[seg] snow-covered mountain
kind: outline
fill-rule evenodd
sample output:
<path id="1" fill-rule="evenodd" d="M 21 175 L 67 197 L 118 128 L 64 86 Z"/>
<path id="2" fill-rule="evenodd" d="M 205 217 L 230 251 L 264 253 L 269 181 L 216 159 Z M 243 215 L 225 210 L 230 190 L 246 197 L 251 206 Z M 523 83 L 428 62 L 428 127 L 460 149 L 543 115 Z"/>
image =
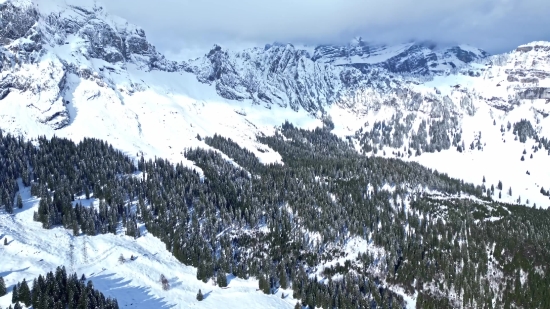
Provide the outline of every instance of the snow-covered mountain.
<path id="1" fill-rule="evenodd" d="M 446 48 L 415 42 L 391 46 L 368 43 L 359 38 L 347 45 L 321 45 L 312 49 L 286 44 L 269 44 L 262 48 L 232 50 L 216 45 L 202 57 L 183 62 L 167 60 L 147 39 L 144 30 L 108 13 L 92 0 L 0 0 L 0 129 L 30 139 L 43 135 L 67 137 L 77 141 L 85 137 L 93 137 L 105 140 L 132 156 L 138 153 L 150 158 L 156 156 L 192 165 L 184 156 L 184 149 L 192 147 L 211 148 L 200 138 L 217 133 L 230 138 L 256 155 L 265 163 L 282 161 L 279 154 L 257 140 L 256 136 L 273 134 L 275 128 L 286 120 L 300 127 L 315 128 L 330 119 L 334 125 L 334 133 L 349 140 L 366 155 L 376 155 L 411 160 L 472 183 L 490 186 L 502 181 L 505 187 L 492 197 L 497 200 L 547 208 L 550 204 L 548 197 L 540 193 L 541 187 L 550 188 L 550 172 L 544 169 L 550 162 L 550 104 L 550 42 L 531 42 L 505 54 L 491 56 L 479 49 L 463 45 Z M 113 239 L 105 238 L 105 246 L 117 244 Z M 10 222 L 10 229 L 17 231 L 17 222 Z M 513 196 L 506 193 L 513 186 Z"/>
<path id="2" fill-rule="evenodd" d="M 336 65 L 347 65 L 366 70 L 375 67 L 383 68 L 393 73 L 409 73 L 425 75 L 443 73 L 449 70 L 462 67 L 474 61 L 482 59 L 488 56 L 487 52 L 477 48 L 465 45 L 439 49 L 435 44 L 427 42 L 419 43 L 414 42 L 390 46 L 379 44 L 370 44 L 359 37 L 349 44 L 344 46 L 338 45 L 325 45 L 316 47 L 312 59 L 315 61 L 330 63 Z"/>
<path id="3" fill-rule="evenodd" d="M 30 137 L 42 134 L 67 136 L 78 140 L 85 136 L 107 139 L 130 153 L 142 152 L 151 156 L 158 155 L 178 161 L 186 161 L 182 154 L 183 147 L 207 146 L 195 137 L 218 133 L 231 137 L 250 149 L 266 162 L 278 161 L 278 155 L 257 142 L 255 136 L 272 132 L 274 126 L 288 120 L 296 124 L 309 127 L 321 124 L 320 118 L 332 116 L 337 134 L 353 138 L 366 153 L 372 153 L 373 148 L 389 147 L 387 154 L 419 149 L 422 155 L 409 158 L 453 174 L 448 165 L 434 163 L 455 155 L 464 158 L 470 155 L 493 161 L 493 156 L 483 152 L 495 147 L 513 147 L 513 163 L 517 163 L 526 144 L 514 141 L 513 130 L 499 130 L 526 118 L 534 132 L 528 141 L 540 148 L 549 148 L 543 139 L 550 136 L 548 121 L 550 93 L 550 42 L 532 42 L 505 54 L 490 56 L 480 49 L 464 46 L 441 48 L 425 43 L 409 43 L 393 46 L 370 44 L 359 38 L 344 46 L 321 45 L 312 49 L 296 47 L 291 44 L 269 44 L 262 48 L 227 50 L 217 44 L 205 56 L 185 62 L 169 61 L 148 42 L 144 30 L 108 13 L 94 1 L 48 1 L 11 0 L 2 2 L 0 95 L 1 101 L 0 117 L 2 130 Z M 382 122 L 394 137 L 380 143 L 375 131 Z M 485 172 L 478 170 L 471 176 L 463 172 L 453 175 L 478 184 Z M 490 182 L 501 180 L 514 185 L 519 176 L 503 172 Z M 531 192 L 543 184 L 549 174 L 524 180 L 532 184 Z M 523 175 L 538 168 L 528 160 L 521 165 Z M 411 143 L 420 135 L 420 126 L 425 126 L 426 135 L 424 144 Z M 395 134 L 398 121 L 405 123 L 400 138 Z M 533 193 L 532 199 L 545 206 L 545 200 Z M 467 147 L 481 140 L 484 147 Z M 439 156 L 440 160 L 424 159 Z"/>

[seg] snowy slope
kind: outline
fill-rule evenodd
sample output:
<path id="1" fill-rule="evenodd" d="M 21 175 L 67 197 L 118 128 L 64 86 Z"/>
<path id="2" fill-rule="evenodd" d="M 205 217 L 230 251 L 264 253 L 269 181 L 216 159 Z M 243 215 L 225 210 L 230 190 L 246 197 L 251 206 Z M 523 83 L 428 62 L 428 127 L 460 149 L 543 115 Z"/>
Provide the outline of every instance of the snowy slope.
<path id="1" fill-rule="evenodd" d="M 477 184 L 486 175 L 488 186 L 501 179 L 505 186 L 516 188 L 513 198 L 546 206 L 547 202 L 536 186 L 550 186 L 549 175 L 539 168 L 549 160 L 541 149 L 533 158 L 518 164 L 523 148 L 530 150 L 533 140 L 525 144 L 513 141 L 513 136 L 499 136 L 499 126 L 525 119 L 531 122 L 541 137 L 550 137 L 549 111 L 550 43 L 533 42 L 507 54 L 488 57 L 484 52 L 469 46 L 441 49 L 424 44 L 409 43 L 396 46 L 370 45 L 360 40 L 343 47 L 318 46 L 314 54 L 289 44 L 278 44 L 232 51 L 216 46 L 203 58 L 181 63 L 168 60 L 149 43 L 142 29 L 107 13 L 97 2 L 11 0 L 1 7 L 13 31 L 3 33 L 2 66 L 0 73 L 0 126 L 3 130 L 30 138 L 40 135 L 67 137 L 77 141 L 86 136 L 104 139 L 133 156 L 141 152 L 147 157 L 159 156 L 189 164 L 182 154 L 186 147 L 207 147 L 198 137 L 217 133 L 231 138 L 253 152 L 264 162 L 281 162 L 278 154 L 256 141 L 256 134 L 272 134 L 274 127 L 287 120 L 299 126 L 310 128 L 320 125 L 319 116 L 330 115 L 335 123 L 335 133 L 343 137 L 352 136 L 359 129 L 369 128 L 374 122 L 412 115 L 415 119 L 410 133 L 414 132 L 422 120 L 430 121 L 454 116 L 459 123 L 451 129 L 462 131 L 462 141 L 468 146 L 481 132 L 485 150 L 459 153 L 451 149 L 409 158 Z M 461 65 L 451 69 L 442 67 L 438 74 L 418 77 L 416 68 L 404 64 L 414 59 L 429 65 L 430 54 L 436 55 L 434 70 L 451 58 L 462 59 Z M 379 67 L 367 69 L 352 67 L 355 60 L 345 65 L 334 65 L 343 53 L 372 56 Z M 403 74 L 394 74 L 392 69 L 409 67 Z M 388 149 L 387 154 L 398 149 Z"/>
<path id="2" fill-rule="evenodd" d="M 280 155 L 255 141 L 258 134 L 272 134 L 275 126 L 287 120 L 301 127 L 310 128 L 321 125 L 320 117 L 330 115 L 335 123 L 335 133 L 343 137 L 352 136 L 360 129 L 370 129 L 375 122 L 412 115 L 414 120 L 409 136 L 417 130 L 420 122 L 456 117 L 458 122 L 451 130 L 462 131 L 462 142 L 467 146 L 482 133 L 483 151 L 476 150 L 459 153 L 453 149 L 407 158 L 479 185 L 484 175 L 488 186 L 501 180 L 506 189 L 512 186 L 513 196 L 508 199 L 515 202 L 521 195 L 523 205 L 527 201 L 547 208 L 549 200 L 539 193 L 540 186 L 550 187 L 549 174 L 541 168 L 549 159 L 544 149 L 534 154 L 534 158 L 519 163 L 524 147 L 530 157 L 533 140 L 525 144 L 514 141 L 510 133 L 500 136 L 499 126 L 525 119 L 530 121 L 541 137 L 550 137 L 549 113 L 550 42 L 533 42 L 507 54 L 488 57 L 478 49 L 463 45 L 449 49 L 439 49 L 423 44 L 410 43 L 394 46 L 374 46 L 359 40 L 346 46 L 319 46 L 312 51 L 288 44 L 275 44 L 260 48 L 229 50 L 216 46 L 205 56 L 189 62 L 169 61 L 149 43 L 142 29 L 107 13 L 97 2 L 11 0 L 1 7 L 13 31 L 3 34 L 0 79 L 0 129 L 30 138 L 40 135 L 69 137 L 77 142 L 86 136 L 104 139 L 133 156 L 140 153 L 150 158 L 156 156 L 191 165 L 182 154 L 187 147 L 207 147 L 199 138 L 217 133 L 231 138 L 254 153 L 264 162 L 280 162 Z M 397 68 L 414 58 L 428 64 L 430 53 L 438 54 L 437 59 L 462 59 L 462 64 L 453 69 L 443 68 L 436 74 L 418 77 L 416 66 L 401 74 L 394 74 L 390 66 Z M 347 53 L 363 54 L 379 67 L 356 69 L 353 61 L 345 65 L 334 65 L 343 49 Z M 387 149 L 388 156 L 395 151 L 405 149 Z"/>
<path id="3" fill-rule="evenodd" d="M 374 123 L 412 115 L 414 119 L 405 146 L 421 122 L 456 117 L 459 124 L 449 130 L 460 130 L 466 150 L 460 153 L 453 148 L 404 158 L 479 185 L 485 176 L 487 188 L 503 181 L 502 201 L 548 207 L 550 200 L 539 192 L 541 186 L 550 190 L 550 157 L 544 149 L 533 152 L 534 140 L 516 141 L 511 131 L 500 132 L 501 127 L 527 118 L 541 137 L 550 138 L 550 42 L 535 42 L 524 45 L 509 53 L 489 57 L 479 49 L 463 45 L 448 49 L 434 49 L 421 44 L 409 43 L 393 46 L 369 45 L 360 41 L 347 46 L 296 47 L 290 44 L 230 50 L 216 46 L 207 55 L 187 62 L 170 61 L 149 44 L 143 30 L 107 13 L 96 1 L 56 0 L 4 0 L 0 4 L 13 31 L 0 33 L 0 129 L 30 139 L 41 135 L 66 137 L 76 141 L 89 137 L 103 139 L 132 156 L 143 154 L 147 158 L 159 157 L 192 165 L 183 155 L 184 149 L 191 147 L 209 148 L 200 138 L 217 133 L 230 138 L 257 155 L 263 163 L 281 162 L 281 155 L 256 140 L 256 135 L 273 134 L 275 128 L 286 120 L 300 127 L 313 128 L 322 125 L 321 116 L 330 116 L 335 124 L 334 133 L 342 137 L 353 137 L 359 129 L 371 129 Z M 256 293 L 257 281 L 231 280 L 229 289 L 221 289 L 195 280 L 195 269 L 179 264 L 157 239 L 148 234 L 136 240 L 124 236 L 106 235 L 74 238 L 63 229 L 44 230 L 31 218 L 36 202 L 24 188 L 25 209 L 12 216 L 0 213 L 0 235 L 14 241 L 0 250 L 2 261 L 0 272 L 9 286 L 25 277 L 29 279 L 63 264 L 73 265 L 71 271 L 87 274 L 101 291 L 118 299 L 120 305 L 139 308 L 168 307 L 249 308 L 258 307 L 277 308 L 292 307 L 296 301 Z M 161 272 L 168 276 L 174 288 L 164 293 L 157 282 Z M 363 243 L 346 246 L 351 255 L 373 249 Z M 375 154 L 393 158 L 395 152 L 406 153 L 405 149 L 386 147 Z M 119 265 L 117 259 L 121 253 L 138 255 L 137 261 Z M 195 296 L 199 287 L 205 293 L 212 291 L 203 303 L 196 302 Z M 480 131 L 483 151 L 467 147 L 479 139 Z M 0 299 L 0 306 L 8 306 L 7 296 Z M 525 148 L 525 161 L 519 161 Z M 415 298 L 404 295 L 413 303 Z"/>
<path id="4" fill-rule="evenodd" d="M 292 297 L 292 291 L 279 291 L 276 295 L 268 296 L 257 290 L 258 284 L 255 279 L 243 280 L 230 277 L 228 288 L 220 288 L 196 279 L 196 269 L 179 263 L 165 248 L 164 244 L 158 239 L 146 233 L 138 239 L 126 236 L 109 234 L 94 236 L 73 237 L 72 232 L 61 228 L 46 230 L 42 228 L 40 223 L 32 221 L 33 213 L 38 208 L 38 200 L 30 196 L 30 188 L 21 188 L 25 208 L 12 215 L 0 213 L 0 237 L 3 244 L 4 238 L 8 239 L 10 245 L 0 247 L 1 264 L 0 272 L 10 292 L 14 284 L 25 278 L 29 281 L 50 271 L 54 271 L 57 266 L 65 265 L 68 272 L 77 272 L 79 276 L 83 274 L 95 284 L 93 285 L 107 296 L 115 297 L 118 301 L 120 308 L 261 308 L 292 308 L 296 302 Z M 162 290 L 159 280 L 161 273 L 168 278 L 171 288 L 167 291 Z M 0 298 L 0 307 L 5 309 L 11 302 L 11 293 Z M 196 301 L 196 295 L 199 289 L 207 296 L 202 302 Z M 119 263 L 118 259 L 121 254 L 128 260 L 124 264 Z M 131 255 L 138 256 L 134 261 L 128 261 Z M 289 296 L 281 298 L 282 292 Z"/>

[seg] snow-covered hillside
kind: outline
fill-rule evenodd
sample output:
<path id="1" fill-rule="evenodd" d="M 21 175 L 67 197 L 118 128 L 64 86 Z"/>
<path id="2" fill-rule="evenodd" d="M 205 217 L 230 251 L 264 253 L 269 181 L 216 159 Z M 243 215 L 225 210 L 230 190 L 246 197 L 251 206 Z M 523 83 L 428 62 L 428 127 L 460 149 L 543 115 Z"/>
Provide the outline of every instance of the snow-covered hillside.
<path id="1" fill-rule="evenodd" d="M 503 136 L 499 129 L 524 119 L 530 122 L 539 138 L 550 137 L 549 109 L 550 43 L 536 42 L 521 46 L 508 54 L 489 56 L 481 50 L 466 46 L 441 49 L 424 44 L 409 43 L 397 46 L 368 45 L 361 38 L 346 46 L 319 46 L 311 52 L 289 44 L 275 44 L 260 48 L 228 51 L 217 45 L 206 56 L 187 62 L 169 61 L 149 43 L 142 29 L 108 13 L 96 2 L 10 0 L 0 6 L 6 31 L 2 32 L 0 87 L 0 129 L 30 138 L 40 135 L 68 137 L 77 141 L 86 136 L 104 139 L 133 156 L 140 152 L 149 157 L 165 157 L 174 162 L 187 161 L 182 154 L 186 147 L 208 147 L 199 138 L 217 133 L 231 138 L 252 151 L 264 162 L 280 162 L 279 155 L 256 141 L 256 134 L 272 134 L 274 127 L 287 120 L 301 127 L 321 126 L 320 117 L 332 116 L 336 128 L 334 132 L 344 137 L 371 130 L 374 123 L 409 117 L 412 122 L 401 146 L 383 145 L 386 155 L 399 151 L 403 154 L 423 119 L 427 124 L 427 135 L 431 134 L 433 121 L 443 121 L 446 136 L 451 140 L 460 132 L 459 144 L 465 144 L 465 151 L 457 153 L 455 145 L 440 152 L 428 153 L 407 158 L 479 185 L 485 175 L 487 188 L 501 180 L 506 188 L 512 186 L 513 197 L 502 196 L 504 200 L 535 203 L 546 208 L 550 201 L 539 193 L 541 185 L 550 187 L 550 175 L 541 167 L 550 159 L 545 148 L 533 151 L 534 139 L 521 144 L 507 129 Z M 483 151 L 467 147 L 479 139 L 480 131 Z M 519 161 L 525 148 L 528 160 Z M 427 66 L 427 70 L 414 66 L 412 62 Z M 373 66 L 356 66 L 362 63 L 377 64 Z"/>
<path id="2" fill-rule="evenodd" d="M 292 297 L 292 291 L 281 290 L 275 295 L 268 296 L 257 290 L 258 284 L 256 279 L 245 280 L 230 277 L 228 288 L 215 287 L 212 282 L 204 283 L 196 279 L 196 269 L 179 263 L 160 240 L 146 233 L 137 239 L 128 236 L 108 234 L 89 237 L 73 237 L 72 232 L 60 227 L 49 230 L 44 230 L 40 223 L 33 221 L 33 214 L 37 209 L 38 201 L 30 195 L 30 188 L 21 188 L 24 206 L 13 215 L 0 212 L 0 238 L 4 243 L 4 238 L 8 238 L 8 245 L 0 245 L 0 277 L 4 278 L 9 292 L 13 285 L 25 279 L 29 281 L 58 267 L 64 265 L 69 273 L 76 272 L 80 278 L 82 273 L 95 284 L 93 285 L 107 296 L 116 297 L 121 308 L 291 308 L 297 303 Z M 159 280 L 162 273 L 168 278 L 170 286 L 169 291 L 164 291 Z M 11 293 L 0 298 L 0 308 L 6 308 L 11 302 Z M 201 303 L 195 299 L 199 288 L 206 297 Z M 125 257 L 126 263 L 119 263 L 120 254 Z M 282 299 L 281 292 L 288 296 Z M 137 259 L 130 261 L 132 255 Z M 83 205 L 91 204 L 84 201 Z"/>
<path id="3" fill-rule="evenodd" d="M 329 118 L 335 123 L 333 133 L 348 139 L 367 156 L 377 155 L 414 161 L 468 182 L 495 188 L 492 199 L 546 208 L 550 205 L 550 200 L 540 189 L 550 189 L 550 153 L 545 143 L 550 134 L 550 42 L 532 42 L 506 54 L 491 56 L 476 48 L 465 46 L 438 48 L 426 44 L 410 43 L 393 46 L 369 44 L 360 39 L 346 46 L 321 45 L 314 48 L 303 48 L 289 44 L 269 44 L 262 48 L 227 49 L 216 45 L 205 56 L 185 62 L 168 60 L 148 42 L 144 30 L 108 13 L 94 1 L 58 0 L 4 0 L 0 5 L 0 129 L 30 139 L 43 135 L 66 137 L 78 142 L 87 136 L 104 140 L 132 156 L 159 157 L 193 166 L 183 155 L 185 148 L 197 147 L 210 148 L 202 139 L 217 133 L 231 139 L 254 153 L 263 163 L 282 162 L 279 154 L 257 140 L 256 136 L 273 134 L 276 127 L 286 120 L 301 128 L 316 128 Z M 1 273 L 10 285 L 25 277 L 30 278 L 70 261 L 70 245 L 74 244 L 74 270 L 90 276 L 102 291 L 118 298 L 120 304 L 144 303 L 144 307 L 189 304 L 208 307 L 268 307 L 293 306 L 293 300 L 264 296 L 255 291 L 258 282 L 233 280 L 226 291 L 196 281 L 193 269 L 177 263 L 159 240 L 147 235 L 136 240 L 112 235 L 103 235 L 92 238 L 73 238 L 62 229 L 44 230 L 32 220 L 32 208 L 37 206 L 25 190 L 25 209 L 14 216 L 1 215 L 0 234 L 15 241 L 2 249 Z M 173 290 L 164 293 L 155 281 L 161 272 L 173 280 Z M 139 255 L 136 261 L 122 265 L 115 264 L 120 253 Z M 197 289 L 214 292 L 198 305 L 194 299 Z M 0 306 L 5 306 L 9 300 L 0 298 Z M 418 145 L 418 136 L 425 138 Z"/>

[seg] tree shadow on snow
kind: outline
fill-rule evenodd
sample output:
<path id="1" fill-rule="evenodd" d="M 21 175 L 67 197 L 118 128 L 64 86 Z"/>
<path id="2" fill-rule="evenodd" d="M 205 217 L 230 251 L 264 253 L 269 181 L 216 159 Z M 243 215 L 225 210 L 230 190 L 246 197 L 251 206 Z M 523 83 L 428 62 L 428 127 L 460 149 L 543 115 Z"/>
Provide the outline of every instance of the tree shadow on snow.
<path id="1" fill-rule="evenodd" d="M 8 271 L 0 272 L 0 277 L 5 277 L 13 273 L 26 271 L 27 269 L 28 271 L 29 267 L 25 267 L 27 268 L 24 268 L 16 270 L 12 270 Z"/>
<path id="2" fill-rule="evenodd" d="M 212 290 L 208 292 L 203 295 L 204 299 L 208 298 L 213 291 Z"/>
<path id="3" fill-rule="evenodd" d="M 177 276 L 175 277 L 167 279 L 169 280 L 170 288 L 173 288 L 178 287 L 183 285 L 183 281 L 179 280 L 179 279 Z"/>
<path id="4" fill-rule="evenodd" d="M 161 308 L 173 308 L 174 306 L 169 304 L 162 298 L 158 298 L 152 295 L 149 287 L 139 287 L 130 285 L 132 281 L 131 279 L 118 278 L 113 274 L 103 274 L 105 275 L 92 276 L 88 279 L 92 281 L 95 288 L 101 291 L 104 295 L 116 298 L 120 308 L 129 307 L 138 309 Z"/>

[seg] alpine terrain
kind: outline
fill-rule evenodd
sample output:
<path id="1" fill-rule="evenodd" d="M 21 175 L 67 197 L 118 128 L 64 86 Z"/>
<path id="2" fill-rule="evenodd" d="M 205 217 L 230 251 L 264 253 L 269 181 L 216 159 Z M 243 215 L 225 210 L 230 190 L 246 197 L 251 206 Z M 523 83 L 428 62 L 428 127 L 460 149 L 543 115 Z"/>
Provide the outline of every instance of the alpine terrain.
<path id="1" fill-rule="evenodd" d="M 215 45 L 201 57 L 178 62 L 166 58 L 148 41 L 145 30 L 107 12 L 93 0 L 0 0 L 0 308 L 419 308 L 550 308 L 550 117 L 550 42 L 529 42 L 505 54 L 491 55 L 480 49 L 465 45 L 442 47 L 430 42 L 410 42 L 397 45 L 376 44 L 358 36 L 347 44 L 310 46 L 276 43 L 254 48 L 230 49 Z"/>

